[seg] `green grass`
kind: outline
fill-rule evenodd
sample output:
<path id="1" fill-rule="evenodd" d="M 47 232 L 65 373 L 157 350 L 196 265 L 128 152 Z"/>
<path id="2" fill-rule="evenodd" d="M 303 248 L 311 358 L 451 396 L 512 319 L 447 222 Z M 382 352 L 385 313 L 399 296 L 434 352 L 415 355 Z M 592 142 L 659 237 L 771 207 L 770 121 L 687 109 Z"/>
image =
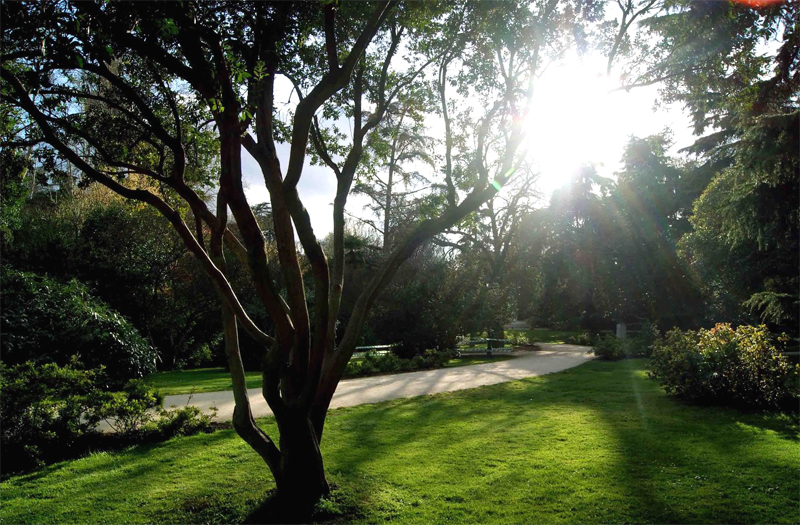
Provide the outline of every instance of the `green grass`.
<path id="1" fill-rule="evenodd" d="M 232 389 L 230 373 L 223 368 L 203 368 L 199 369 L 191 369 L 178 371 L 158 372 L 147 377 L 147 381 L 163 394 L 167 395 L 223 391 Z M 260 388 L 262 383 L 261 372 L 246 372 L 247 388 Z"/>
<path id="2" fill-rule="evenodd" d="M 731 409 L 687 406 L 665 395 L 655 383 L 646 379 L 643 360 L 612 363 L 594 361 L 566 372 L 472 390 L 336 410 L 330 414 L 322 447 L 330 481 L 338 485 L 333 500 L 325 504 L 328 510 L 347 512 L 335 520 L 362 523 L 631 523 L 797 523 L 800 512 L 800 439 L 796 420 L 787 416 L 746 413 Z M 266 492 L 274 487 L 264 463 L 230 429 L 207 435 L 199 435 L 58 464 L 32 474 L 12 478 L 1 484 L 0 522 L 7 523 L 232 523 L 244 521 L 264 500 Z M 267 431 L 275 435 L 274 420 L 262 420 Z"/>
<path id="3" fill-rule="evenodd" d="M 533 343 L 545 343 L 562 344 L 566 343 L 566 339 L 571 336 L 576 336 L 582 334 L 583 332 L 579 330 L 568 331 L 566 330 L 553 330 L 537 328 L 525 331 L 521 330 L 507 330 L 507 337 L 511 337 L 513 333 L 523 334 L 527 336 L 529 341 Z"/>
<path id="4" fill-rule="evenodd" d="M 577 336 L 585 332 L 580 330 L 553 330 L 541 328 L 537 328 L 529 330 L 504 330 L 505 339 L 519 340 L 523 335 L 531 343 L 544 342 L 542 343 L 565 344 L 568 337 L 573 336 Z M 480 335 L 474 335 L 474 339 L 483 339 L 487 338 L 487 333 L 483 331 Z M 503 347 L 513 347 L 518 346 L 513 343 L 505 343 Z M 461 348 L 466 348 L 469 346 L 462 343 Z"/>
<path id="5" fill-rule="evenodd" d="M 163 394 L 169 395 L 222 391 L 231 390 L 232 386 L 229 372 L 223 368 L 201 368 L 180 371 L 158 372 L 147 377 L 147 381 Z M 505 355 L 490 356 L 482 356 L 478 355 L 452 359 L 444 367 L 457 367 L 511 359 L 514 357 Z M 261 388 L 261 372 L 246 372 L 247 388 Z M 361 359 L 353 358 L 354 362 Z"/>
<path id="6" fill-rule="evenodd" d="M 495 355 L 491 356 L 481 355 L 463 355 L 462 357 L 452 359 L 443 367 L 448 368 L 475 365 L 508 360 L 510 359 L 514 359 L 515 357 L 507 355 Z"/>

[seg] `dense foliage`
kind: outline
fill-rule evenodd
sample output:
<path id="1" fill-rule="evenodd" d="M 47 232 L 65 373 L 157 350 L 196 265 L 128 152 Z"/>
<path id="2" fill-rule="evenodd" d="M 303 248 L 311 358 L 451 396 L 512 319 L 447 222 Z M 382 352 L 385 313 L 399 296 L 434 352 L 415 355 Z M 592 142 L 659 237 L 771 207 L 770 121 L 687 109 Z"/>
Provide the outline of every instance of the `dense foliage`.
<path id="1" fill-rule="evenodd" d="M 74 280 L 65 284 L 44 276 L 5 269 L 0 277 L 3 292 L 2 325 L 2 362 L 11 365 L 27 362 L 67 364 L 76 356 L 88 368 L 106 367 L 108 377 L 112 384 L 121 385 L 131 378 L 142 377 L 156 370 L 156 352 L 127 319 L 90 294 L 85 286 Z"/>
<path id="2" fill-rule="evenodd" d="M 800 188 L 797 2 L 702 2 L 667 0 L 617 2 L 622 19 L 610 19 L 606 2 L 532 0 L 528 2 L 172 2 L 143 5 L 132 2 L 53 2 L 3 2 L 0 134 L 2 162 L 0 229 L 5 257 L 16 270 L 3 274 L 3 362 L 68 363 L 74 355 L 90 368 L 103 364 L 116 387 L 159 366 L 178 369 L 218 358 L 230 368 L 236 403 L 235 428 L 268 465 L 281 491 L 303 507 L 329 491 L 319 447 L 331 399 L 359 343 L 401 343 L 398 353 L 425 367 L 430 350 L 452 348 L 458 335 L 475 330 L 502 339 L 503 325 L 518 313 L 540 326 L 607 330 L 617 323 L 653 319 L 659 328 L 708 326 L 719 321 L 752 322 L 759 317 L 773 329 L 798 330 Z M 659 83 L 662 101 L 682 103 L 691 113 L 697 142 L 687 150 L 696 158 L 670 156 L 670 133 L 630 139 L 614 181 L 589 163 L 576 172 L 542 210 L 534 210 L 535 159 L 527 158 L 526 137 L 543 71 L 593 46 L 607 55 L 609 77 L 616 57 L 635 57 L 624 64 L 620 90 Z M 333 182 L 333 232 L 328 242 L 318 239 L 298 189 L 309 162 L 325 169 Z M 257 426 L 250 412 L 244 368 L 262 368 L 265 398 L 279 422 L 280 438 L 273 441 Z M 353 191 L 370 196 L 380 243 L 346 235 L 345 208 Z M 609 359 L 648 354 L 655 328 L 625 340 L 601 339 L 596 353 Z M 122 396 L 140 395 L 140 405 L 119 401 L 117 422 L 126 434 L 149 423 L 139 417 L 152 402 L 134 386 Z M 270 205 L 252 206 L 245 179 L 251 169 L 263 178 Z M 359 363 L 363 372 L 400 370 L 405 362 L 393 356 Z M 695 362 L 688 349 L 673 361 Z"/>
<path id="3" fill-rule="evenodd" d="M 211 416 L 203 415 L 194 406 L 170 410 L 161 409 L 163 397 L 140 380 L 130 380 L 121 392 L 109 392 L 105 386 L 107 382 L 104 369 L 84 369 L 76 359 L 64 366 L 53 363 L 40 364 L 28 362 L 12 366 L 0 364 L 0 448 L 4 474 L 25 470 L 80 455 L 92 450 L 124 447 L 146 441 L 159 441 L 178 435 L 185 435 L 210 430 Z M 100 432 L 97 425 L 104 421 L 115 431 L 114 435 Z"/>
<path id="4" fill-rule="evenodd" d="M 409 359 L 399 357 L 393 353 L 378 355 L 374 353 L 367 353 L 362 361 L 350 361 L 344 377 L 354 377 L 421 370 L 442 367 L 452 359 L 456 354 L 454 350 L 435 351 L 431 350 L 419 354 Z"/>
<path id="5" fill-rule="evenodd" d="M 101 375 L 98 370 L 83 370 L 70 365 L 61 367 L 53 363 L 41 365 L 29 362 L 10 367 L 3 365 L 0 377 L 0 417 L 2 421 L 2 460 L 5 473 L 28 468 L 68 456 L 79 446 L 78 442 L 93 430 L 102 417 L 101 408 L 108 396 L 96 386 Z"/>
<path id="6" fill-rule="evenodd" d="M 18 212 L 22 220 L 12 231 L 15 240 L 4 248 L 4 263 L 16 269 L 48 275 L 62 281 L 75 279 L 86 285 L 92 294 L 126 317 L 159 353 L 159 369 L 180 368 L 189 364 L 197 365 L 217 350 L 220 326 L 215 292 L 196 262 L 187 254 L 180 240 L 158 214 L 149 209 L 128 203 L 96 184 L 83 188 L 44 184 L 36 186 L 35 194 L 22 204 Z M 238 286 L 242 280 L 231 276 Z"/>
<path id="7" fill-rule="evenodd" d="M 773 342 L 766 327 L 742 325 L 734 328 L 729 324 L 718 324 L 711 330 L 688 331 L 672 330 L 655 343 L 650 364 L 650 377 L 660 382 L 667 391 L 689 401 L 769 408 L 796 408 L 800 399 L 800 365 L 792 365 Z"/>
<path id="8" fill-rule="evenodd" d="M 616 337 L 616 335 L 608 334 L 598 338 L 596 342 L 592 344 L 594 353 L 599 359 L 615 361 L 626 358 L 635 357 L 650 357 L 654 344 L 659 339 L 660 334 L 657 328 L 653 323 L 647 321 L 642 324 L 641 329 L 636 334 L 621 338 Z"/>
<path id="9" fill-rule="evenodd" d="M 800 85 L 800 34 L 797 27 L 798 3 L 793 1 L 754 6 L 744 2 L 681 2 L 648 22 L 655 43 L 644 58 L 631 66 L 649 80 L 664 77 L 662 99 L 681 102 L 690 110 L 698 140 L 688 149 L 701 161 L 697 169 L 709 175 L 711 180 L 694 203 L 690 220 L 694 230 L 680 243 L 694 273 L 698 275 L 708 301 L 711 320 L 723 319 L 740 322 L 759 320 L 796 334 L 800 321 L 798 295 L 800 283 L 800 151 L 797 146 L 800 139 L 799 101 Z"/>

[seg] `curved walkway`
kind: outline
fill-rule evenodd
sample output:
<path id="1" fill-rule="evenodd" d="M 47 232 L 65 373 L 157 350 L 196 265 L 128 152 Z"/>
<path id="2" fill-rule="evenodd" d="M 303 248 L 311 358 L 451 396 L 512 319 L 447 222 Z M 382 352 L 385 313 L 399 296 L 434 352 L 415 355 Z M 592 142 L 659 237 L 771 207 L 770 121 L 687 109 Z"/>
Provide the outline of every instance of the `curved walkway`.
<path id="1" fill-rule="evenodd" d="M 341 381 L 332 400 L 331 408 L 373 403 L 399 398 L 404 398 L 472 388 L 562 371 L 579 365 L 594 358 L 588 347 L 539 343 L 540 351 L 532 351 L 514 359 L 484 364 L 352 379 Z M 174 406 L 193 405 L 207 412 L 213 405 L 218 408 L 217 421 L 231 421 L 234 405 L 232 391 L 203 393 L 165 396 L 164 406 Z M 248 393 L 255 418 L 272 414 L 259 389 L 249 389 Z"/>

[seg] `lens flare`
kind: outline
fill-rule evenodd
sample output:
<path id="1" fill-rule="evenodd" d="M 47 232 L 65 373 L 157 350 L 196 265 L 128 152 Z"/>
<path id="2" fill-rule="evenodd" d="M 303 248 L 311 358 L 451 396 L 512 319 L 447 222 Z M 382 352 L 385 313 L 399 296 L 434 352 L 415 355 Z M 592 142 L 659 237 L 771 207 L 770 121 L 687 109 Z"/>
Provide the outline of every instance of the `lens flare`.
<path id="1" fill-rule="evenodd" d="M 754 8 L 758 8 L 781 4 L 788 3 L 788 0 L 733 0 L 733 2 L 749 7 Z"/>
<path id="2" fill-rule="evenodd" d="M 499 192 L 502 188 L 503 184 L 515 173 L 516 169 L 512 167 L 504 174 L 491 182 L 491 185 Z"/>

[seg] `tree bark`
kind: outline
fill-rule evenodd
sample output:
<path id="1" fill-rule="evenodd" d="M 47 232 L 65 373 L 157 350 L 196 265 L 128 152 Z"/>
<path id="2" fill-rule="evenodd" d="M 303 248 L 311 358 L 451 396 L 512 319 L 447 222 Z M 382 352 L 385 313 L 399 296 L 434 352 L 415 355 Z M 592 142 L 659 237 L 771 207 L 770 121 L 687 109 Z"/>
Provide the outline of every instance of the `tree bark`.
<path id="1" fill-rule="evenodd" d="M 323 461 L 316 433 L 307 412 L 289 410 L 276 419 L 280 433 L 280 470 L 276 479 L 279 500 L 290 508 L 301 509 L 310 507 L 320 498 L 329 494 L 330 490 L 325 474 Z"/>

